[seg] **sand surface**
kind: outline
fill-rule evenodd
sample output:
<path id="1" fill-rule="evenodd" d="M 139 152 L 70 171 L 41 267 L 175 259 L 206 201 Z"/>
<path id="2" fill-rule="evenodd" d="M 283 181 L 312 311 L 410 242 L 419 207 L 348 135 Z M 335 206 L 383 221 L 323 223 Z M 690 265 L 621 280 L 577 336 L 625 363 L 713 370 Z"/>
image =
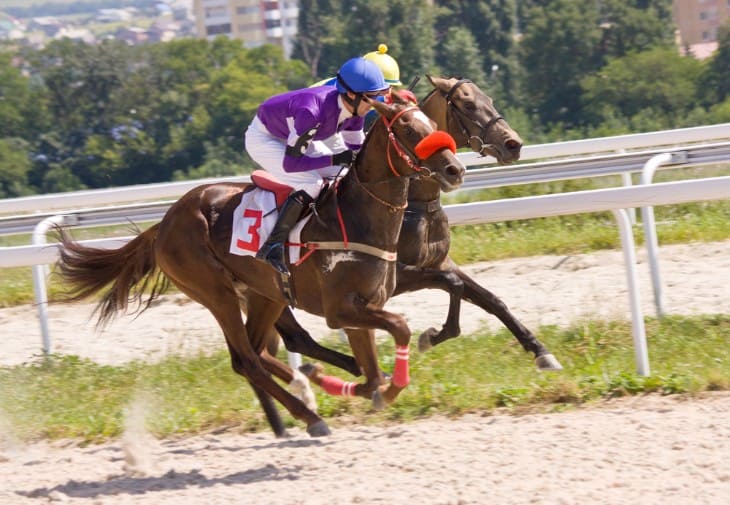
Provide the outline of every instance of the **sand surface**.
<path id="1" fill-rule="evenodd" d="M 125 436 L 108 444 L 80 447 L 72 441 L 24 445 L 13 438 L 0 419 L 0 504 L 71 503 L 98 504 L 345 504 L 349 503 L 478 504 L 696 504 L 730 504 L 730 393 L 714 393 L 692 398 L 649 396 L 634 397 L 552 414 L 468 416 L 457 419 L 435 418 L 402 425 L 335 427 L 332 436 L 315 440 L 296 427 L 290 439 L 277 440 L 268 432 L 252 435 L 223 432 L 176 440 L 154 440 L 142 428 L 143 413 L 130 406 Z M 468 270 L 483 285 L 501 297 L 526 325 L 567 324 L 588 316 L 629 318 L 629 305 L 621 251 L 565 257 L 545 256 L 469 265 Z M 107 364 L 139 358 L 153 359 L 170 352 L 193 352 L 223 348 L 223 341 L 213 319 L 205 310 L 179 296 L 170 296 L 138 318 L 121 317 L 102 333 L 94 333 L 90 305 L 50 306 L 49 319 L 54 352 L 79 354 Z M 730 242 L 665 246 L 660 249 L 665 308 L 669 314 L 726 313 L 730 307 Z M 22 363 L 39 354 L 41 336 L 34 306 L 0 309 L 0 325 L 4 333 L 0 365 Z M 406 315 L 414 331 L 440 325 L 446 313 L 446 297 L 434 290 L 395 298 L 387 307 Z M 460 321 L 465 334 L 486 325 L 498 329 L 499 321 L 466 304 Z M 640 286 L 644 313 L 653 315 L 654 305 L 645 254 L 639 253 Z M 302 321 L 317 337 L 331 333 L 318 318 L 302 317 Z"/>

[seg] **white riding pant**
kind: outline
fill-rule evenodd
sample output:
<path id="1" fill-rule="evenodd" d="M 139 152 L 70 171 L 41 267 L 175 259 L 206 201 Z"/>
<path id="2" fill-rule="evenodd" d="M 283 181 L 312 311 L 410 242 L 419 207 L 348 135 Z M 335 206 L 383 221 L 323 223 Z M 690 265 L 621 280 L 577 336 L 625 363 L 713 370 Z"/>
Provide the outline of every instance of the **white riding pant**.
<path id="1" fill-rule="evenodd" d="M 315 170 L 303 172 L 286 172 L 283 168 L 283 161 L 286 149 L 285 141 L 271 135 L 259 118 L 255 117 L 245 133 L 245 147 L 248 153 L 255 162 L 282 182 L 295 188 L 305 190 L 312 198 L 316 198 L 320 191 L 323 183 L 323 179 L 334 177 L 339 173 L 342 167 L 334 165 Z M 314 141 L 310 143 L 306 152 L 307 155 L 321 156 L 330 155 L 347 149 L 340 135 L 336 135 L 324 141 Z"/>

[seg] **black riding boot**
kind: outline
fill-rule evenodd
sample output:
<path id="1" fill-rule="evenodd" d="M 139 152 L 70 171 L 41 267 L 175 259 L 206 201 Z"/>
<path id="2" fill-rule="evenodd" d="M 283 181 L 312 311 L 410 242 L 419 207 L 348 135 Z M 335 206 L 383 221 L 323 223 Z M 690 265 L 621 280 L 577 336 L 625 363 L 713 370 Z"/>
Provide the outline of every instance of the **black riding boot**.
<path id="1" fill-rule="evenodd" d="M 267 262 L 283 275 L 289 276 L 290 274 L 286 265 L 284 247 L 290 231 L 297 222 L 304 211 L 312 201 L 312 199 L 305 190 L 299 190 L 294 192 L 289 196 L 280 209 L 276 224 L 265 243 L 260 248 L 256 255 L 256 258 Z"/>

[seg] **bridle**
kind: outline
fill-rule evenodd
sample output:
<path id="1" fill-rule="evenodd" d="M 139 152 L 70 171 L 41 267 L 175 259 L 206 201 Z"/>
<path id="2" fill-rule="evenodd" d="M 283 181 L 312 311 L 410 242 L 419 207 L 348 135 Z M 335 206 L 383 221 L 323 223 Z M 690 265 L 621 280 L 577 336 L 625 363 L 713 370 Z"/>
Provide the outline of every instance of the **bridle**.
<path id="1" fill-rule="evenodd" d="M 397 119 L 407 112 L 420 109 L 416 106 L 409 106 L 399 111 L 389 120 L 383 115 L 382 120 L 386 129 L 388 141 L 386 151 L 386 155 L 389 169 L 397 177 L 431 177 L 434 173 L 422 162 L 441 149 L 448 149 L 454 154 L 456 150 L 455 140 L 448 133 L 436 130 L 422 138 L 411 151 L 400 141 L 393 130 L 393 126 Z M 394 205 L 382 199 L 367 188 L 366 184 L 358 179 L 356 168 L 352 168 L 353 176 L 356 183 L 372 198 L 387 207 L 392 212 L 403 210 L 407 207 L 408 202 L 398 205 Z M 411 174 L 403 174 L 395 168 L 391 154 L 391 145 L 397 155 L 414 172 Z"/>
<path id="2" fill-rule="evenodd" d="M 444 132 L 438 130 L 431 133 L 419 141 L 411 153 L 396 136 L 392 128 L 396 120 L 406 112 L 414 110 L 421 110 L 416 106 L 411 106 L 403 109 L 394 115 L 390 122 L 385 116 L 381 117 L 384 124 L 388 135 L 388 142 L 386 150 L 386 154 L 389 168 L 396 177 L 404 176 L 394 167 L 391 155 L 391 145 L 396 153 L 416 175 L 418 177 L 430 177 L 433 173 L 429 168 L 423 165 L 423 160 L 427 158 L 440 149 L 448 149 L 455 153 L 455 143 L 452 137 Z"/>
<path id="3" fill-rule="evenodd" d="M 505 118 L 498 113 L 485 124 L 481 124 L 478 120 L 472 119 L 453 102 L 453 95 L 460 86 L 466 83 L 473 83 L 468 79 L 459 79 L 450 89 L 447 93 L 443 94 L 449 110 L 456 121 L 463 135 L 474 152 L 481 153 L 490 144 L 485 144 L 483 140 L 489 130 L 499 121 Z M 464 123 L 464 119 L 476 125 L 481 130 L 479 135 L 471 135 Z"/>

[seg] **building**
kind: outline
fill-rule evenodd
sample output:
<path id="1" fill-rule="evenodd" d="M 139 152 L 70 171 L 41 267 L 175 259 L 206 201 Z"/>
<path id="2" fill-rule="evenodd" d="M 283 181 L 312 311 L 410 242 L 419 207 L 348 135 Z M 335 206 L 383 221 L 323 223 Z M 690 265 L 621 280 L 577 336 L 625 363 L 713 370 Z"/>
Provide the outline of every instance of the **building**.
<path id="1" fill-rule="evenodd" d="M 673 0 L 673 17 L 678 29 L 678 41 L 680 48 L 684 51 L 688 50 L 697 57 L 707 56 L 708 48 L 717 47 L 717 33 L 718 27 L 730 21 L 730 0 Z"/>
<path id="2" fill-rule="evenodd" d="M 223 35 L 244 41 L 245 47 L 255 47 L 268 43 L 282 47 L 285 57 L 289 58 L 292 48 L 293 38 L 296 33 L 299 8 L 297 0 L 193 0 L 193 11 L 196 22 L 196 32 L 198 37 L 211 39 L 219 35 Z"/>

